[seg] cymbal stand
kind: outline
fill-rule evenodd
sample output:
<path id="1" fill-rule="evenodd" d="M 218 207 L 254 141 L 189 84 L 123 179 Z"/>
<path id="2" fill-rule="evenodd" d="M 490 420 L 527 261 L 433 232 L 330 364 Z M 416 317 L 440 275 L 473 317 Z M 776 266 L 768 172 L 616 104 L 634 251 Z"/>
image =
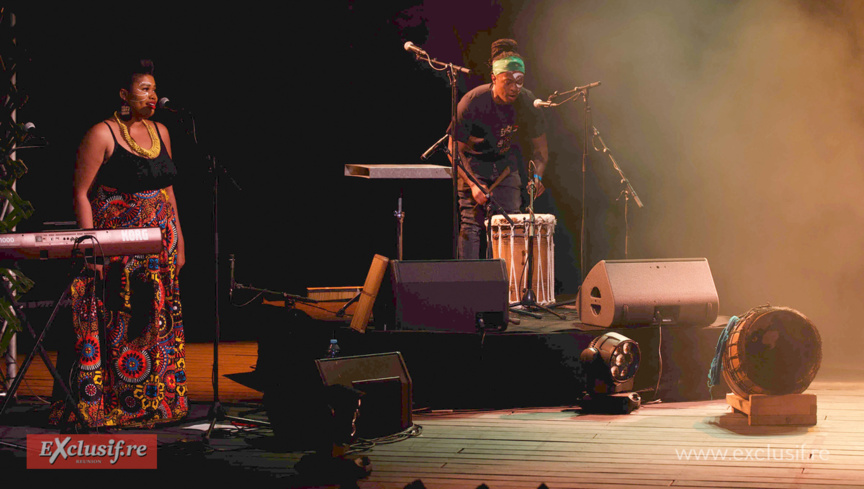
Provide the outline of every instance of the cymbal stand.
<path id="1" fill-rule="evenodd" d="M 510 304 L 511 311 L 521 314 L 529 315 L 539 318 L 539 316 L 528 311 L 532 309 L 538 309 L 556 316 L 563 320 L 567 318 L 536 302 L 536 294 L 533 288 L 534 262 L 534 244 L 536 225 L 536 221 L 534 211 L 534 201 L 536 190 L 533 178 L 528 182 L 529 204 L 528 208 L 529 214 L 527 243 L 527 272 L 526 285 L 522 292 L 521 300 Z M 534 171 L 529 171 L 529 175 L 533 175 Z M 525 266 L 523 267 L 523 274 L 526 270 Z M 521 306 L 524 309 L 516 309 Z"/>

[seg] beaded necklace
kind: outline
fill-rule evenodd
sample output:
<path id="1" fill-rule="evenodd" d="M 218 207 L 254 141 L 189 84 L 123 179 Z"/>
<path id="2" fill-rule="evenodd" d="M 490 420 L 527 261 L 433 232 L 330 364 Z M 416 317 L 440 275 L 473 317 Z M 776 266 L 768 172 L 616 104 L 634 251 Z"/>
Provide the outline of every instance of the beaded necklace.
<path id="1" fill-rule="evenodd" d="M 151 159 L 155 158 L 160 154 L 161 148 L 160 140 L 155 129 L 155 125 L 148 125 L 146 120 L 142 120 L 142 121 L 147 129 L 152 144 L 150 149 L 143 149 L 131 136 L 126 125 L 121 120 L 115 111 L 114 117 L 118 124 L 123 138 L 134 152 L 146 158 Z"/>

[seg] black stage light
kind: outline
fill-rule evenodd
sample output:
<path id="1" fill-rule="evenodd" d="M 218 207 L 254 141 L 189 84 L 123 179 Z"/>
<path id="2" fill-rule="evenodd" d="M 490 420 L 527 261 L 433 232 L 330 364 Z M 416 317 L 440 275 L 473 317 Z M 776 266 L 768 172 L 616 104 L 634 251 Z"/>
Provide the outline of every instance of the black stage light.
<path id="1" fill-rule="evenodd" d="M 582 411 L 617 413 L 626 414 L 639 407 L 641 400 L 638 394 L 631 391 L 634 384 L 634 376 L 638 370 L 641 357 L 638 343 L 618 333 L 610 332 L 595 338 L 583 352 L 580 357 L 586 377 L 586 393 L 581 402 Z"/>
<path id="2" fill-rule="evenodd" d="M 641 357 L 638 343 L 618 333 L 610 332 L 595 338 L 588 347 L 582 353 L 580 359 L 586 370 L 588 383 L 585 389 L 598 394 L 612 394 L 631 390 L 633 386 L 633 379 L 638 369 Z"/>

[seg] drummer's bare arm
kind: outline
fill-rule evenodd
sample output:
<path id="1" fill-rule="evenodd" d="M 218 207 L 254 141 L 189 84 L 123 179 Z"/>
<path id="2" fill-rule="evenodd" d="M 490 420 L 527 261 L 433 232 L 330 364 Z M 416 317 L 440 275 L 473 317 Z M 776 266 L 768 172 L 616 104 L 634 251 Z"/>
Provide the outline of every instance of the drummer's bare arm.
<path id="1" fill-rule="evenodd" d="M 474 200 L 481 205 L 485 204 L 486 200 L 486 194 L 489 191 L 481 185 L 479 187 L 467 177 L 463 169 L 464 163 L 467 159 L 465 156 L 465 152 L 468 147 L 466 144 L 460 141 L 461 142 L 457 142 L 460 159 L 463 164 L 458 167 L 457 171 L 460 179 L 467 183 L 471 189 Z M 452 155 L 447 154 L 450 159 L 452 165 Z M 452 147 L 452 142 L 449 147 Z M 469 167 L 465 166 L 466 167 L 470 171 Z"/>
<path id="2" fill-rule="evenodd" d="M 537 196 L 541 195 L 545 189 L 545 187 L 542 182 L 542 178 L 544 174 L 546 165 L 548 160 L 548 148 L 546 135 L 544 134 L 536 138 L 531 139 L 532 152 L 531 159 L 534 163 L 535 169 L 534 174 L 541 178 L 535 179 L 535 183 L 537 190 Z M 533 178 L 533 175 L 528 176 Z"/>

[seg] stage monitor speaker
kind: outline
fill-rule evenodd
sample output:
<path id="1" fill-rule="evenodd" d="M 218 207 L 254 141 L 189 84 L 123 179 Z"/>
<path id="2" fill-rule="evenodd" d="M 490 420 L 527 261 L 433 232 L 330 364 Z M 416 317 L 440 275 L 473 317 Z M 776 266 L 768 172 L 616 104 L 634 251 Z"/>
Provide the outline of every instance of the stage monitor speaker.
<path id="1" fill-rule="evenodd" d="M 616 260 L 600 261 L 587 275 L 580 289 L 579 308 L 581 323 L 604 327 L 619 326 L 672 324 L 685 325 L 710 325 L 717 319 L 719 304 L 718 295 L 707 260 L 703 258 L 687 259 L 635 260 Z"/>
<path id="2" fill-rule="evenodd" d="M 508 284 L 505 261 L 499 260 L 392 261 L 380 288 L 373 312 L 376 327 L 380 329 L 432 330 L 473 333 L 484 329 L 502 331 L 506 329 L 509 317 Z"/>
<path id="3" fill-rule="evenodd" d="M 400 432 L 412 426 L 412 382 L 403 358 L 400 352 L 320 359 L 315 361 L 322 380 L 325 386 L 340 385 L 353 388 L 363 393 L 356 423 L 357 436 L 361 438 L 376 438 Z"/>

